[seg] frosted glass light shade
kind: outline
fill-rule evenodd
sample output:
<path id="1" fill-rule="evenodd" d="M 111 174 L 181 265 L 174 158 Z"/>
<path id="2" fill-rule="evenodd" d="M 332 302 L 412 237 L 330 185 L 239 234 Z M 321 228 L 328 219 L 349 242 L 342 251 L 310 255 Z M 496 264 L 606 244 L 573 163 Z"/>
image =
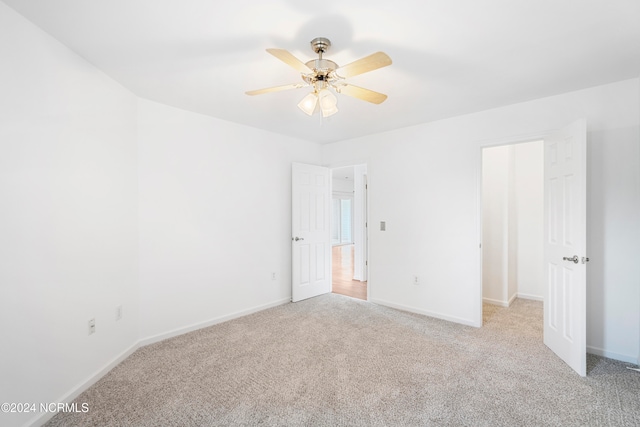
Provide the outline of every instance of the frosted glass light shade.
<path id="1" fill-rule="evenodd" d="M 318 101 L 318 96 L 313 92 L 307 95 L 302 99 L 298 105 L 299 108 L 308 115 L 311 116 L 314 112 L 316 108 Z"/>
<path id="2" fill-rule="evenodd" d="M 325 89 L 320 91 L 318 95 L 319 102 L 323 117 L 327 117 L 332 115 L 338 112 L 337 105 L 337 98 L 330 91 Z"/>

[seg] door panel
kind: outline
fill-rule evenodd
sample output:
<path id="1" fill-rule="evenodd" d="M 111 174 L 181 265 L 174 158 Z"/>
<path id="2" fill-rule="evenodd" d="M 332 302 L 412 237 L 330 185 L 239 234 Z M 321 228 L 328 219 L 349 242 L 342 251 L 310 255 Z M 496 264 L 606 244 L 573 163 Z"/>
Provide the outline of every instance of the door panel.
<path id="1" fill-rule="evenodd" d="M 292 301 L 295 302 L 331 291 L 331 260 L 330 253 L 331 247 L 330 224 L 330 172 L 328 168 L 297 163 L 292 163 Z"/>
<path id="2" fill-rule="evenodd" d="M 586 121 L 579 120 L 545 139 L 545 162 L 544 166 L 545 186 L 545 262 L 547 269 L 547 283 L 545 287 L 544 328 L 544 342 L 550 348 L 580 375 L 586 376 L 586 265 L 583 257 L 586 257 Z"/>

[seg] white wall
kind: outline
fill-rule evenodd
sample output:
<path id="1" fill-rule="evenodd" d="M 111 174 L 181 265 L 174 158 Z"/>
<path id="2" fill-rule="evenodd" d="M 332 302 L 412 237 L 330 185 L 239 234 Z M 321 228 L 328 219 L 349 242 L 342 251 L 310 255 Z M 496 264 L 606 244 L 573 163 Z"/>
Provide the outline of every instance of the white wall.
<path id="1" fill-rule="evenodd" d="M 354 181 L 342 178 L 332 177 L 332 191 L 339 193 L 347 193 L 353 195 L 354 189 Z"/>
<path id="2" fill-rule="evenodd" d="M 625 360 L 637 360 L 639 343 L 640 253 L 640 196 L 638 174 L 640 168 L 639 141 L 640 128 L 638 90 L 640 78 L 615 83 L 385 133 L 327 145 L 322 148 L 324 164 L 358 163 L 358 159 L 368 159 L 370 226 L 369 289 L 373 301 L 470 324 L 479 324 L 481 320 L 479 189 L 481 153 L 480 147 L 534 139 L 582 117 L 588 120 L 588 245 L 591 262 L 588 268 L 588 315 L 587 338 L 590 351 Z M 381 233 L 377 225 L 382 220 L 387 221 L 387 231 Z M 419 286 L 411 285 L 412 274 L 422 278 Z"/>
<path id="3" fill-rule="evenodd" d="M 517 291 L 518 297 L 542 300 L 544 292 L 544 262 L 543 258 L 544 250 L 543 246 L 544 220 L 544 202 L 543 161 L 544 148 L 542 142 L 533 142 L 514 145 L 514 174 L 515 200 L 517 216 L 517 281 Z"/>
<path id="4" fill-rule="evenodd" d="M 139 199 L 141 316 L 140 337 L 148 341 L 164 337 L 231 316 L 289 301 L 291 296 L 291 161 L 318 164 L 319 151 L 318 145 L 184 111 L 148 101 L 139 101 Z"/>
<path id="5" fill-rule="evenodd" d="M 482 149 L 482 207 L 483 211 L 482 220 L 482 276 L 483 298 L 485 302 L 506 306 L 510 298 L 507 296 L 509 264 L 508 260 L 509 248 L 509 189 L 510 185 L 509 176 L 511 146 L 501 146 Z"/>
<path id="6" fill-rule="evenodd" d="M 45 403 L 62 401 L 80 385 L 136 343 L 138 317 L 137 252 L 136 97 L 0 2 L 0 206 L 0 402 Z M 40 413 L 4 414 L 0 415 L 1 425 L 20 425 L 38 417 Z M 91 317 L 96 319 L 97 333 L 88 337 L 88 321 Z M 123 305 L 123 319 L 115 322 L 115 308 Z"/>

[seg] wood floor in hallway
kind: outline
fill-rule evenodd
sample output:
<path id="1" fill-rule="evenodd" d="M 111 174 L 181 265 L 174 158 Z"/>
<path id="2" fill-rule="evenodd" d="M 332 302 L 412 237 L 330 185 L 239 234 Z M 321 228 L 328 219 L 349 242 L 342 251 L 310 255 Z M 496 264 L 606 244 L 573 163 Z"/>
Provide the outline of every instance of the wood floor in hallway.
<path id="1" fill-rule="evenodd" d="M 344 245 L 340 246 L 334 246 L 332 249 L 332 292 L 363 300 L 367 300 L 367 282 L 353 280 L 354 270 L 353 272 L 354 258 L 354 245 Z"/>

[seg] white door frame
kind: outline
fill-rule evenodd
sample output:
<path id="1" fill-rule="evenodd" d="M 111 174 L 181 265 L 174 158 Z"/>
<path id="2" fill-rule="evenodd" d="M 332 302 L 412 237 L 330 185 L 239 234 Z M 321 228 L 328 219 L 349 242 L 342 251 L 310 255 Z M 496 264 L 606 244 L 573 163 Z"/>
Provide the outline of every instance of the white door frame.
<path id="1" fill-rule="evenodd" d="M 368 234 L 369 230 L 368 221 L 369 223 L 368 214 L 368 171 L 363 177 L 363 222 L 364 220 L 363 229 L 363 249 L 362 247 L 363 255 L 361 260 L 364 264 L 362 271 L 363 276 L 362 280 L 367 282 L 368 287 L 368 271 L 369 273 L 368 264 L 369 257 L 368 254 L 369 250 L 368 246 L 369 236 Z M 367 291 L 367 301 L 369 298 L 369 294 Z"/>

